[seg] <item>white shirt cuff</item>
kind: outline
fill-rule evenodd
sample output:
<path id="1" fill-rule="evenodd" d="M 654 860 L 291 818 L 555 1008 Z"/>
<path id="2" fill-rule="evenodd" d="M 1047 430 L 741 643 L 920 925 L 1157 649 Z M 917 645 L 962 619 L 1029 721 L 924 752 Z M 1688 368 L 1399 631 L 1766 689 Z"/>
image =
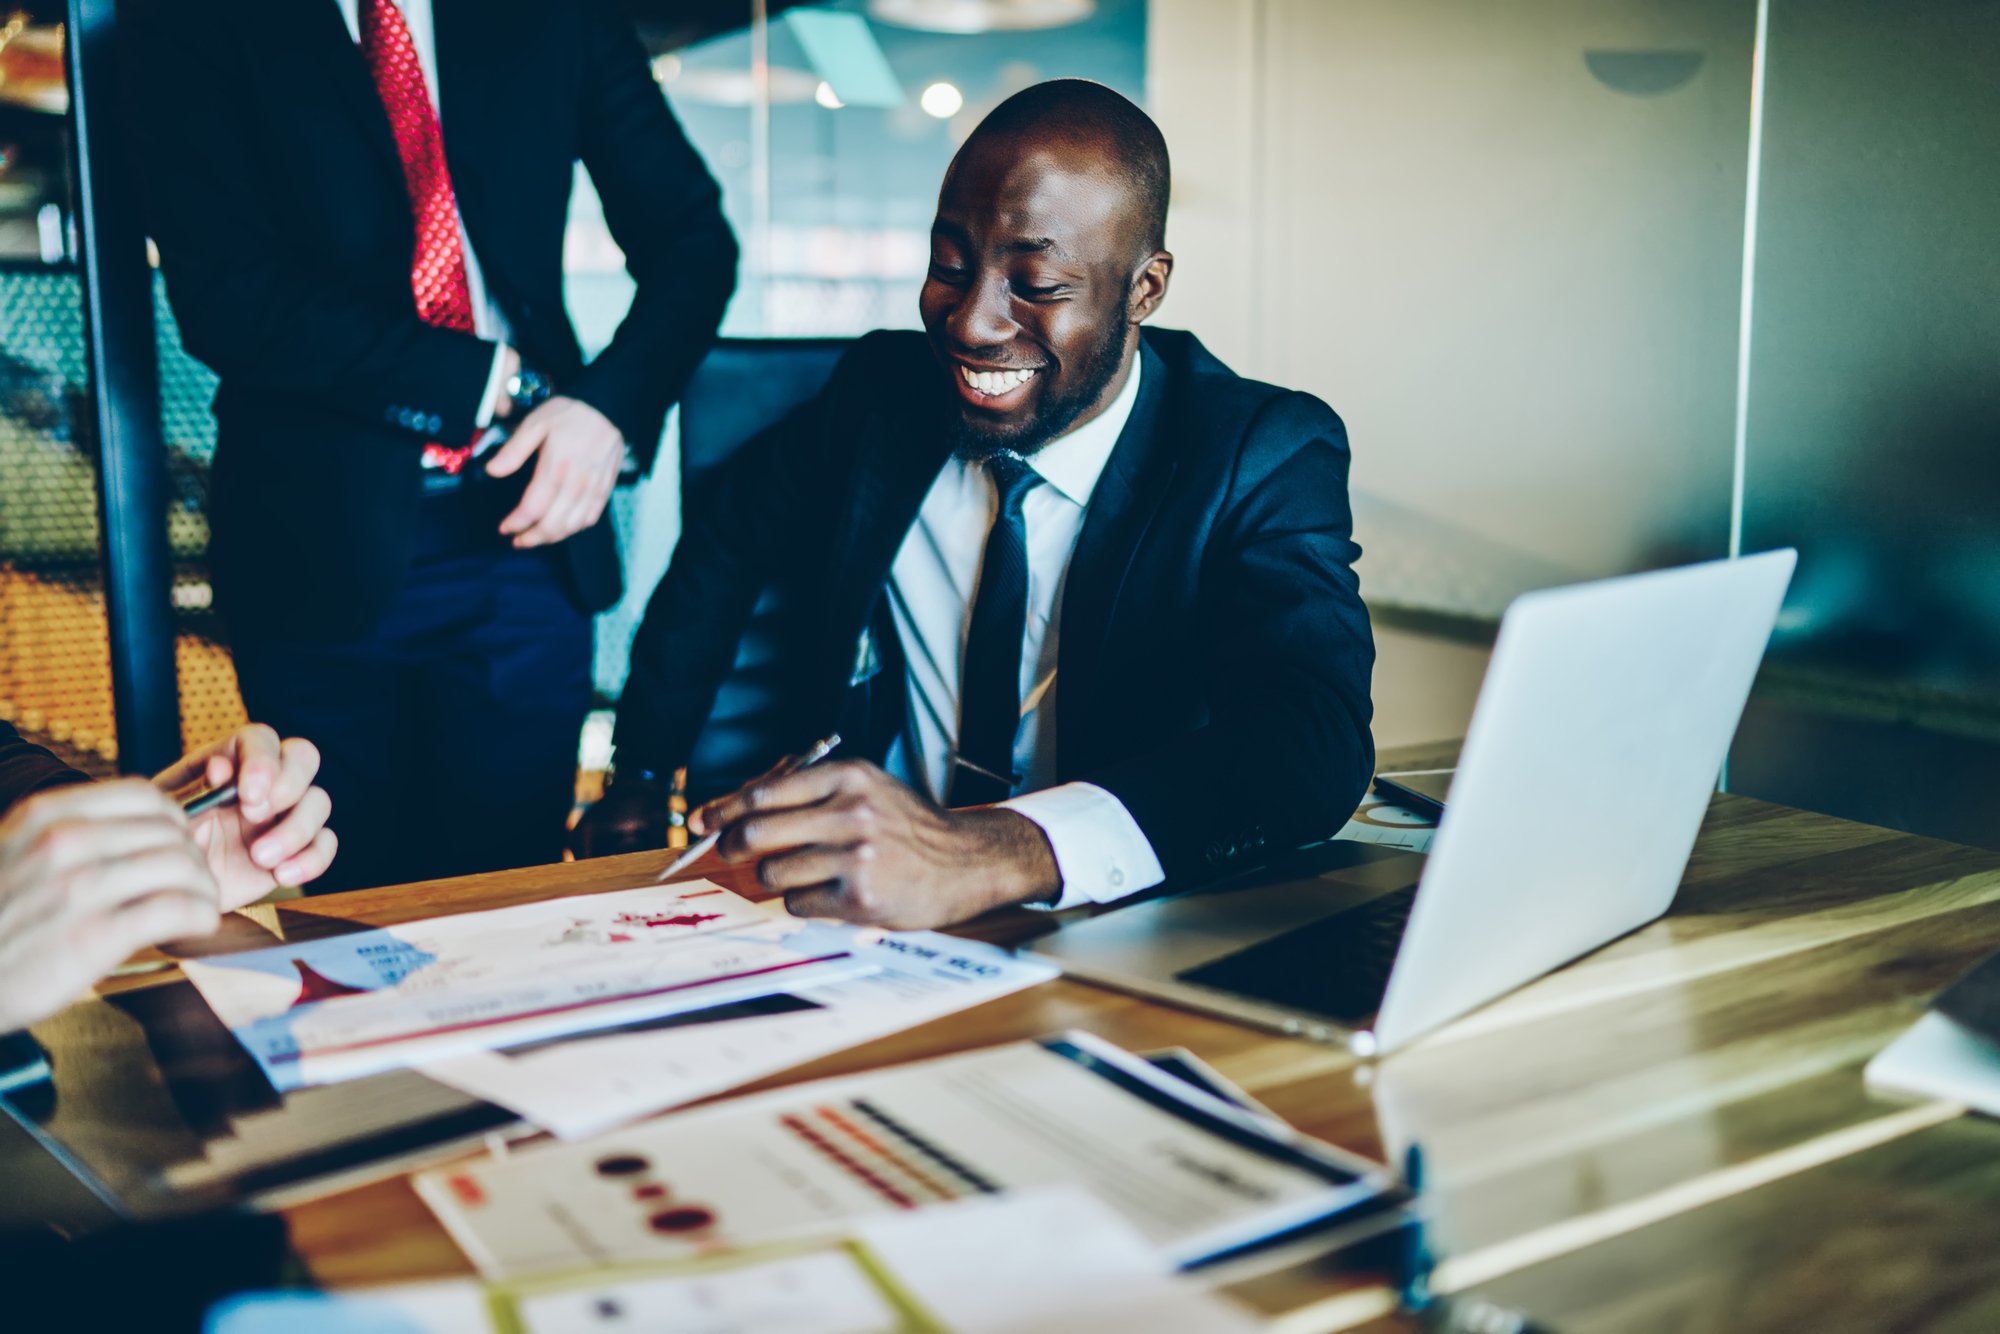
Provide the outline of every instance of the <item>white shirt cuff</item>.
<path id="1" fill-rule="evenodd" d="M 475 420 L 475 429 L 482 431 L 491 424 L 502 379 L 504 356 L 508 346 L 503 342 L 496 342 L 495 351 L 478 413 Z"/>
<path id="2" fill-rule="evenodd" d="M 1109 902 L 1162 883 L 1165 874 L 1149 841 L 1124 805 L 1108 791 L 1091 783 L 1071 782 L 997 803 L 1026 817 L 1041 828 L 1051 845 L 1062 879 L 1061 895 L 1048 908 L 1063 909 L 1083 904 Z"/>

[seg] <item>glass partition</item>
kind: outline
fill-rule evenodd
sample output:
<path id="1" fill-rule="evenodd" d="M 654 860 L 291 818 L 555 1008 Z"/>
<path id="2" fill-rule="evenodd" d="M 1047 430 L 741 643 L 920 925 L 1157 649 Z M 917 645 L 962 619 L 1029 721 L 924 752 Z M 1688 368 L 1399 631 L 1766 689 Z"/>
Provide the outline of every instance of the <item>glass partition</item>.
<path id="1" fill-rule="evenodd" d="M 2000 847 L 2000 374 L 2000 167 L 1993 148 L 2000 125 L 2000 8 L 1941 0 L 1910 0 L 1890 7 L 1859 0 L 1768 0 L 1769 18 L 1741 512 L 1745 549 L 1797 546 L 1801 561 L 1761 687 L 1731 759 L 1732 790 L 1956 840 Z"/>

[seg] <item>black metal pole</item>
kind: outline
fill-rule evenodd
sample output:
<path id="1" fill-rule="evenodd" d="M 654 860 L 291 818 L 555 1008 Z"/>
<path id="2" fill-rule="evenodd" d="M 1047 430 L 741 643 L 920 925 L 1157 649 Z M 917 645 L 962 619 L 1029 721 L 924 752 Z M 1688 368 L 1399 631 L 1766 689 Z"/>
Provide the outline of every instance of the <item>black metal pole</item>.
<path id="1" fill-rule="evenodd" d="M 181 754 L 171 563 L 167 533 L 168 480 L 161 417 L 152 281 L 138 199 L 120 121 L 115 0 L 68 0 L 67 59 L 71 111 L 72 177 L 76 210 L 91 427 L 99 459 L 100 512 L 110 659 L 120 769 L 129 773 L 155 773 Z"/>

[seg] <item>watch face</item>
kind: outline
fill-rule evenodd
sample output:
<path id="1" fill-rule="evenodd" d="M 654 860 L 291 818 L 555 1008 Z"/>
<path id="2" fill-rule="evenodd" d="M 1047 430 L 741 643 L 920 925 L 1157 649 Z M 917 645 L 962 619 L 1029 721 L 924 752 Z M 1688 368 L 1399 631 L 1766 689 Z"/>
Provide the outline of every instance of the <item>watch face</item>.
<path id="1" fill-rule="evenodd" d="M 536 371 L 524 368 L 516 373 L 510 380 L 508 391 L 517 408 L 530 408 L 538 405 L 551 396 L 551 387 L 546 378 Z"/>

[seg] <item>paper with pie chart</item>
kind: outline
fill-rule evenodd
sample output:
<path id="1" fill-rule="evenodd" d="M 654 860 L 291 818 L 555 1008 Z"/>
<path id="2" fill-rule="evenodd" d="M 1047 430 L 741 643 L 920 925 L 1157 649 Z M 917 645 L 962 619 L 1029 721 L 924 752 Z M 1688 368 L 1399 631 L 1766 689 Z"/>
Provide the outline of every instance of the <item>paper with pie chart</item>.
<path id="1" fill-rule="evenodd" d="M 446 917 L 183 963 L 183 972 L 279 1090 L 333 1082 L 469 1052 L 540 1040 L 857 976 L 874 966 L 853 952 L 815 936 L 801 936 L 802 922 L 780 916 L 709 882 L 699 881 L 568 898 Z"/>
<path id="2" fill-rule="evenodd" d="M 1433 816 L 1400 806 L 1371 793 L 1335 837 L 1416 852 L 1427 852 L 1436 834 L 1438 822 Z"/>
<path id="3" fill-rule="evenodd" d="M 685 1110 L 586 1141 L 543 1145 L 416 1174 L 411 1183 L 482 1275 L 507 1277 L 694 1256 L 841 1231 L 866 1218 L 1056 1186 L 1078 1186 L 1107 1204 L 1169 1263 L 1192 1264 L 1376 1199 L 1384 1185 L 1379 1169 L 1210 1095 L 1085 1032 L 1068 1033 L 784 1088 Z"/>

